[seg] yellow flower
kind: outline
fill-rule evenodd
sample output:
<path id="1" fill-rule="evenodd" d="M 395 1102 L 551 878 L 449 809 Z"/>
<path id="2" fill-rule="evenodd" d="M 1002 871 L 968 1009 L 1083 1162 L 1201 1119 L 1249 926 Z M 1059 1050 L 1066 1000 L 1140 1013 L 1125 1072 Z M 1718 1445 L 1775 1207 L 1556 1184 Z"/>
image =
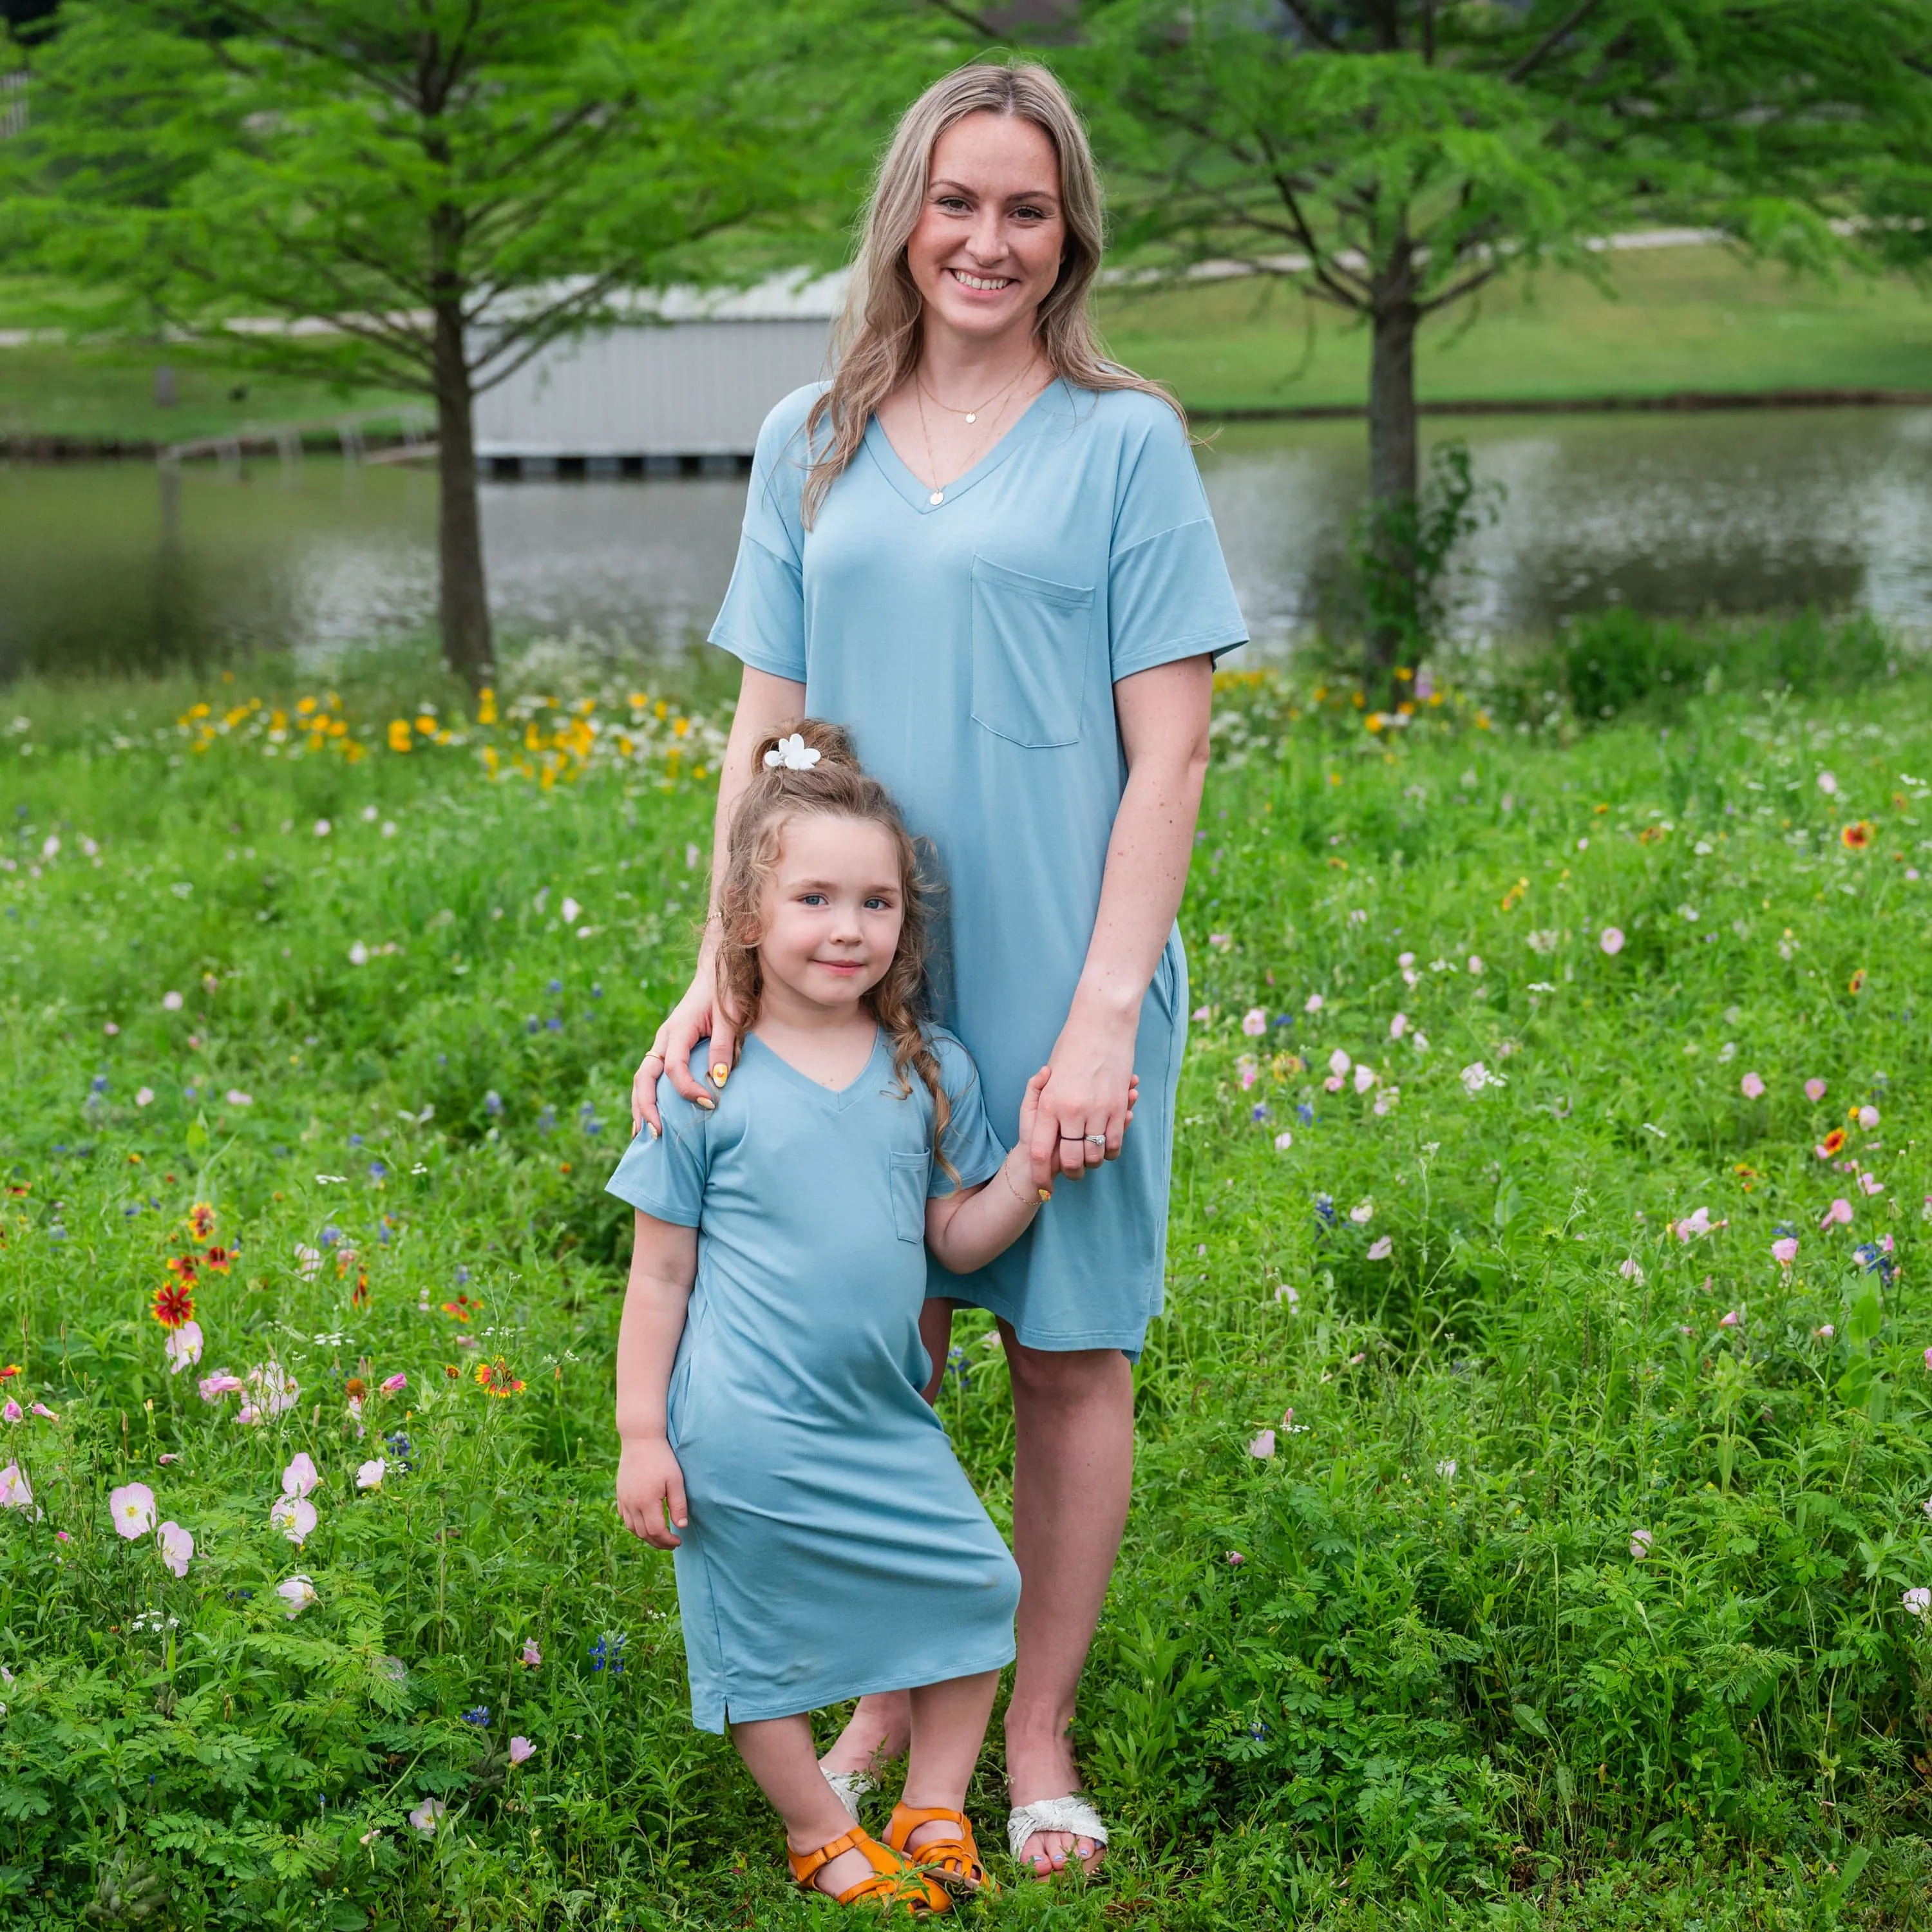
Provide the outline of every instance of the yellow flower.
<path id="1" fill-rule="evenodd" d="M 497 721 L 496 694 L 493 688 L 485 686 L 478 693 L 478 722 L 483 724 L 494 724 Z"/>
<path id="2" fill-rule="evenodd" d="M 388 728 L 388 740 L 390 748 L 395 752 L 406 753 L 412 748 L 412 738 L 408 721 L 398 718 L 392 721 Z"/>
<path id="3" fill-rule="evenodd" d="M 418 716 L 415 722 L 415 728 L 418 733 L 425 736 L 433 736 L 436 729 L 436 720 L 432 717 L 426 715 Z"/>

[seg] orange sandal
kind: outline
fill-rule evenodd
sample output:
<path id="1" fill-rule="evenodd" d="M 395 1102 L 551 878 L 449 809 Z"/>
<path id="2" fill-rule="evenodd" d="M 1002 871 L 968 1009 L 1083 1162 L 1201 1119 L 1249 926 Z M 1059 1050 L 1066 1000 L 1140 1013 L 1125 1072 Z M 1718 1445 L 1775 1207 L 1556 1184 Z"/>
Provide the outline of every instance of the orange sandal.
<path id="1" fill-rule="evenodd" d="M 981 1862 L 971 1825 L 963 1813 L 942 1808 L 914 1808 L 902 1803 L 895 1807 L 886 1834 L 886 1845 L 911 1859 L 938 1885 L 956 1896 L 997 1895 L 999 1888 Z M 953 1834 L 927 1841 L 913 1850 L 907 1844 L 914 1830 L 935 1820 L 946 1820 L 958 1828 Z"/>
<path id="2" fill-rule="evenodd" d="M 873 1876 L 833 1896 L 841 1906 L 867 1899 L 903 1905 L 916 1918 L 950 1911 L 952 1901 L 947 1892 L 925 1877 L 916 1866 L 895 1850 L 890 1850 L 856 1827 L 836 1840 L 803 1855 L 786 1852 L 792 1876 L 802 1889 L 828 1896 L 814 1882 L 815 1874 L 826 1864 L 848 1850 L 858 1850 L 872 1866 Z"/>

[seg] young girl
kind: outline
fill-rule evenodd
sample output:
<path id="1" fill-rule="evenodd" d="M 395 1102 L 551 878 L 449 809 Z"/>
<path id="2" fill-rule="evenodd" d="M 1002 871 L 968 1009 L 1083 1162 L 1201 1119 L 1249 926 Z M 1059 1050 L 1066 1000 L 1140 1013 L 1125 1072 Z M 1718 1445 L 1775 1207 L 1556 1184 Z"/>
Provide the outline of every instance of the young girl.
<path id="1" fill-rule="evenodd" d="M 1043 1070 L 1029 1087 L 1017 1149 L 1006 1155 L 988 1125 L 975 1068 L 955 1038 L 918 1020 L 926 923 L 915 852 L 889 794 L 861 770 L 842 729 L 812 720 L 764 740 L 731 826 L 720 904 L 719 996 L 746 1028 L 742 1062 L 728 1082 L 719 1066 L 700 1106 L 662 1089 L 664 1131 L 634 1140 L 609 1186 L 639 1212 L 617 1357 L 618 1505 L 628 1527 L 657 1546 L 674 1549 L 694 1723 L 730 1735 L 785 1826 L 794 1876 L 840 1901 L 887 1897 L 932 1912 L 988 1884 L 963 1806 L 1003 1666 L 1012 1659 L 1018 1571 L 922 1394 L 931 1369 L 917 1334 L 928 1250 L 951 1270 L 976 1269 L 1017 1239 L 1051 1196 L 1027 1151 Z M 860 1829 L 817 1762 L 808 1713 L 825 1705 L 910 1685 L 913 1730 L 904 1790 L 882 1846 Z"/>

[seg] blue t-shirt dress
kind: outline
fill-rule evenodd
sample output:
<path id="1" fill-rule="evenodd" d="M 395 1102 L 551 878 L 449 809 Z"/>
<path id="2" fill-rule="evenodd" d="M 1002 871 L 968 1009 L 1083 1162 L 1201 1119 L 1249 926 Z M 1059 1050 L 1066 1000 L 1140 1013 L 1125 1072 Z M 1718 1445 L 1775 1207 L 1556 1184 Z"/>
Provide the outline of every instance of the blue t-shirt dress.
<path id="1" fill-rule="evenodd" d="M 883 1030 L 861 1074 L 836 1091 L 800 1072 L 754 1034 L 712 1113 L 660 1085 L 662 1137 L 640 1133 L 622 1156 L 608 1190 L 658 1220 L 698 1229 L 698 1268 L 668 1388 L 668 1438 L 685 1475 L 690 1520 L 674 1558 L 694 1724 L 703 1730 L 809 1712 L 872 1692 L 910 1688 L 1002 1667 L 1012 1659 L 1018 1571 L 922 1393 L 931 1369 L 916 1328 L 926 1289 L 926 1202 L 955 1186 L 934 1158 L 932 1098 L 915 1073 L 903 1093 Z M 930 1032 L 952 1110 L 944 1148 L 963 1186 L 993 1178 L 1006 1152 L 989 1128 L 973 1062 L 956 1038 Z M 700 1080 L 708 1063 L 705 1042 L 690 1063 Z"/>
<path id="2" fill-rule="evenodd" d="M 710 640 L 760 670 L 804 683 L 807 712 L 845 725 L 866 768 L 893 790 L 914 836 L 930 842 L 946 891 L 934 946 L 933 1009 L 980 1066 L 994 1131 L 1011 1142 L 1026 1082 L 1046 1061 L 1070 1006 L 1094 928 L 1110 836 L 1127 776 L 1113 687 L 1133 674 L 1195 655 L 1219 655 L 1247 638 L 1190 448 L 1174 411 L 1142 392 L 1088 392 L 1055 380 L 974 468 L 935 492 L 908 470 L 875 418 L 807 532 L 802 525 L 805 418 L 819 388 L 799 390 L 771 411 L 760 436 L 737 562 Z M 1140 1102 L 1120 1160 L 1057 1190 L 1052 1206 L 1006 1253 L 970 1276 L 932 1268 L 929 1292 L 986 1307 L 1008 1321 L 1024 1345 L 1048 1351 L 1117 1347 L 1136 1357 L 1162 1300 L 1174 1107 L 1186 1022 L 1186 965 L 1177 928 L 1143 1002 L 1136 1040 Z"/>

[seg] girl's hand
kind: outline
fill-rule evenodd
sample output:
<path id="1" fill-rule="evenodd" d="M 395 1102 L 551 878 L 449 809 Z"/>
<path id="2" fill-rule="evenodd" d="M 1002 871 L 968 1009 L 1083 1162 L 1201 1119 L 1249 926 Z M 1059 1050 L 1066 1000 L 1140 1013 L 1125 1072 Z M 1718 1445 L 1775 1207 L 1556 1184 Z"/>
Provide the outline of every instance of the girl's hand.
<path id="1" fill-rule="evenodd" d="M 678 1093 L 708 1111 L 716 1106 L 715 1096 L 694 1078 L 688 1069 L 692 1052 L 699 1041 L 710 1036 L 712 1083 L 722 1089 L 738 1054 L 737 1030 L 731 1015 L 716 998 L 712 949 L 702 948 L 692 985 L 657 1031 L 651 1048 L 634 1076 L 631 1104 L 634 1136 L 646 1122 L 655 1135 L 662 1135 L 662 1121 L 656 1098 L 658 1079 L 668 1072 Z"/>
<path id="2" fill-rule="evenodd" d="M 625 1439 L 615 1484 L 616 1500 L 622 1520 L 631 1531 L 662 1550 L 679 1547 L 680 1540 L 665 1524 L 666 1513 L 676 1529 L 688 1527 L 688 1512 L 681 1468 L 666 1439 L 660 1438 Z"/>
<path id="3" fill-rule="evenodd" d="M 1043 1199 L 1050 1198 L 1056 1168 L 1050 1160 L 1042 1157 L 1034 1144 L 1041 1096 L 1051 1077 L 1051 1066 L 1042 1068 L 1028 1083 L 1020 1110 L 1018 1139 L 1013 1152 L 1025 1163 L 1027 1181 Z"/>
<path id="4" fill-rule="evenodd" d="M 1076 1008 L 1064 1026 L 1049 1060 L 1051 1078 L 1040 1099 L 1033 1139 L 1035 1155 L 1073 1178 L 1083 1178 L 1088 1166 L 1118 1157 L 1138 1096 L 1132 1061 L 1138 1012 L 1122 1020 L 1095 1019 Z"/>

